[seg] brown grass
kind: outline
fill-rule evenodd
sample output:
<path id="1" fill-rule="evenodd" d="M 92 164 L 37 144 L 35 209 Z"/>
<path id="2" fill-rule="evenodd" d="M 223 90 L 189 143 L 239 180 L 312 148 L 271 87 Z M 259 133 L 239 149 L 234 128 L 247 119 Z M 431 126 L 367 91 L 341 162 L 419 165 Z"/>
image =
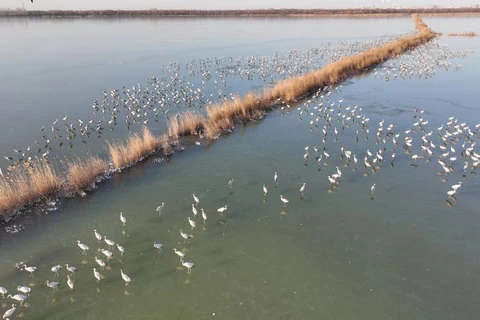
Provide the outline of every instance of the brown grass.
<path id="1" fill-rule="evenodd" d="M 171 145 L 169 141 L 169 137 L 167 134 L 163 134 L 163 135 L 159 137 L 159 148 L 162 149 L 164 154 L 166 155 L 170 155 L 172 152 L 172 150 Z"/>
<path id="2" fill-rule="evenodd" d="M 201 115 L 190 111 L 184 112 L 186 113 L 177 114 L 172 118 L 168 122 L 168 135 L 174 139 L 177 139 L 182 136 L 197 135 L 203 131 L 206 119 Z"/>
<path id="3" fill-rule="evenodd" d="M 5 177 L 0 177 L 0 214 L 4 215 L 47 197 L 57 194 L 60 190 L 61 184 L 61 180 L 49 163 L 44 160 L 33 160 L 29 165 L 24 167 L 26 169 L 18 168 L 5 175 Z"/>
<path id="4" fill-rule="evenodd" d="M 464 37 L 474 37 L 478 36 L 478 34 L 474 32 L 461 32 L 459 33 L 448 33 L 447 36 L 451 36 Z"/>
<path id="5" fill-rule="evenodd" d="M 129 166 L 134 163 L 141 160 L 153 152 L 160 147 L 160 140 L 150 132 L 148 128 L 144 127 L 141 135 L 139 134 L 133 134 L 127 138 L 127 139 L 124 143 L 120 142 L 114 143 L 108 143 L 108 150 L 110 157 L 115 169 L 119 170 Z"/>
<path id="6" fill-rule="evenodd" d="M 108 169 L 107 163 L 103 160 L 96 156 L 89 156 L 84 159 L 77 158 L 68 162 L 67 173 L 67 183 L 70 189 L 77 192 L 83 191 L 91 188 L 99 177 L 103 176 L 107 173 Z"/>

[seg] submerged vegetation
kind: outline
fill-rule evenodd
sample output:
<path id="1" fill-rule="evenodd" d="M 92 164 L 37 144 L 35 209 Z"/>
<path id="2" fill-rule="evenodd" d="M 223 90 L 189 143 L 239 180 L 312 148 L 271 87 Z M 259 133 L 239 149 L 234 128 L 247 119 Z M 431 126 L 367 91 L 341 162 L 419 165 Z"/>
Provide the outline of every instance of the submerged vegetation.
<path id="1" fill-rule="evenodd" d="M 417 46 L 424 44 L 435 37 L 435 33 L 425 25 L 418 16 L 414 14 L 413 18 L 418 31 L 415 35 L 404 37 L 381 46 L 331 63 L 320 69 L 281 81 L 261 94 L 249 93 L 243 97 L 236 97 L 206 108 L 206 116 L 191 112 L 180 113 L 168 120 L 168 133 L 158 137 L 152 134 L 147 127 L 143 127 L 142 134 L 132 134 L 123 141 L 111 142 L 107 143 L 110 164 L 95 156 L 89 156 L 84 159 L 78 158 L 67 162 L 65 173 L 61 174 L 56 172 L 47 160 L 32 160 L 25 168 L 19 167 L 0 177 L 0 215 L 5 216 L 25 206 L 41 200 L 70 194 L 74 192 L 80 193 L 94 187 L 96 182 L 110 173 L 130 166 L 160 149 L 166 156 L 172 152 L 172 144 L 182 136 L 199 135 L 208 139 L 215 139 L 221 134 L 231 131 L 237 123 L 261 119 L 267 111 L 296 100 L 322 88 L 340 83 L 353 76 L 361 74 L 390 58 L 395 57 Z"/>

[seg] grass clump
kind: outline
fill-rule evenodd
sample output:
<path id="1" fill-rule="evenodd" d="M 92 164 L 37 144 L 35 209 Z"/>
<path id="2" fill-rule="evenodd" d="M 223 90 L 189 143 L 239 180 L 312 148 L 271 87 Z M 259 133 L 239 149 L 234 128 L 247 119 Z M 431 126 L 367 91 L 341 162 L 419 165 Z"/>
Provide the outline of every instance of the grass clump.
<path id="1" fill-rule="evenodd" d="M 199 114 L 190 111 L 184 112 L 186 113 L 177 114 L 172 118 L 168 122 L 168 136 L 172 137 L 173 139 L 177 139 L 182 136 L 197 135 L 203 132 L 205 126 L 206 118 Z"/>
<path id="2" fill-rule="evenodd" d="M 141 160 L 159 148 L 160 142 L 158 138 L 153 135 L 147 127 L 143 127 L 142 134 L 134 134 L 128 137 L 126 142 L 108 143 L 108 152 L 114 167 L 117 170 L 127 167 Z"/>
<path id="3" fill-rule="evenodd" d="M 57 195 L 61 188 L 62 181 L 55 171 L 47 161 L 42 159 L 29 162 L 29 165 L 24 167 L 26 169 L 17 168 L 13 171 L 0 178 L 0 215 L 6 215 L 27 205 L 49 197 L 53 197 Z"/>
<path id="4" fill-rule="evenodd" d="M 92 187 L 97 179 L 107 173 L 108 169 L 107 163 L 103 160 L 96 156 L 90 156 L 84 159 L 78 158 L 74 160 L 69 161 L 67 167 L 67 183 L 70 189 L 76 192 L 81 192 L 88 189 Z"/>

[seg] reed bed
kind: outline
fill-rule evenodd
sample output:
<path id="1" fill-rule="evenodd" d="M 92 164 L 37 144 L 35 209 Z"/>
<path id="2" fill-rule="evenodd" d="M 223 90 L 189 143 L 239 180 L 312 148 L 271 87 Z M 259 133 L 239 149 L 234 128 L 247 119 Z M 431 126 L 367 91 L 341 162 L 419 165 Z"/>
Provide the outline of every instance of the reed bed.
<path id="1" fill-rule="evenodd" d="M 95 183 L 100 177 L 105 176 L 108 172 L 108 166 L 106 162 L 97 156 L 89 156 L 83 159 L 79 158 L 69 161 L 67 165 L 67 182 L 68 186 L 64 187 L 76 192 L 81 193 L 86 190 L 93 188 Z"/>
<path id="2" fill-rule="evenodd" d="M 28 166 L 20 167 L 0 178 L 0 215 L 6 215 L 28 204 L 33 203 L 48 197 L 56 195 L 61 189 L 62 181 L 49 163 L 45 160 L 35 160 L 30 162 Z"/>
<path id="3" fill-rule="evenodd" d="M 201 133 L 204 129 L 205 124 L 206 120 L 202 115 L 189 111 L 183 113 L 177 114 L 168 121 L 168 136 L 172 137 L 173 139 L 177 139 L 182 136 L 197 135 Z"/>
<path id="4" fill-rule="evenodd" d="M 108 151 L 115 170 L 119 170 L 141 160 L 158 149 L 160 146 L 160 140 L 152 134 L 147 127 L 143 127 L 142 134 L 135 133 L 128 137 L 124 143 L 120 142 L 114 143 L 108 143 Z"/>
<path id="5" fill-rule="evenodd" d="M 478 36 L 478 34 L 474 32 L 460 32 L 458 33 L 448 33 L 447 36 L 466 37 L 474 37 Z"/>

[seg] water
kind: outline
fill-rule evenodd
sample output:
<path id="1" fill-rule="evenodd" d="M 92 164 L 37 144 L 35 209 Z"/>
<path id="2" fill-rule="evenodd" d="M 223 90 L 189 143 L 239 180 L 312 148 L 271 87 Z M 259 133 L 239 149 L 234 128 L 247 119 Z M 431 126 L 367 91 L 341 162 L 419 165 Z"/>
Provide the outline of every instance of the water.
<path id="1" fill-rule="evenodd" d="M 316 163 L 312 146 L 323 147 L 321 129 L 325 121 L 319 120 L 319 129 L 310 130 L 308 114 L 319 101 L 313 102 L 300 121 L 297 108 L 307 101 L 301 101 L 287 112 L 275 111 L 259 122 L 238 126 L 231 135 L 195 146 L 193 138 L 183 142 L 186 150 L 167 159 L 157 155 L 102 182 L 98 189 L 83 198 L 60 199 L 51 211 L 38 208 L 2 226 L 0 248 L 0 284 L 13 293 L 16 285 L 31 285 L 33 291 L 27 305 L 15 311 L 28 319 L 154 319 L 217 318 L 240 319 L 401 319 L 470 319 L 478 314 L 478 226 L 478 179 L 467 171 L 463 180 L 460 161 L 444 183 L 436 160 L 419 159 L 413 168 L 411 155 L 420 151 L 421 130 L 415 135 L 411 154 L 402 152 L 404 133 L 420 117 L 413 108 L 424 109 L 425 131 L 433 130 L 432 140 L 441 145 L 435 130 L 452 115 L 473 128 L 480 114 L 475 83 L 480 68 L 479 39 L 441 38 L 439 43 L 458 50 L 475 49 L 467 58 L 454 58 L 448 71 L 437 70 L 434 77 L 384 81 L 383 72 L 352 80 L 332 92 L 329 101 L 363 108 L 362 114 L 370 118 L 369 142 L 362 131 L 355 143 L 356 124 L 340 132 L 335 142 L 333 128 L 342 126 L 333 120 L 325 146 L 330 156 L 326 165 Z M 1 132 L 0 151 L 11 155 L 13 147 L 23 148 L 41 137 L 40 127 L 68 115 L 69 119 L 91 119 L 91 102 L 102 99 L 102 90 L 142 85 L 171 61 L 187 61 L 219 57 L 284 54 L 293 49 L 303 50 L 329 42 L 338 47 L 343 39 L 350 42 L 372 40 L 386 34 L 395 35 L 413 30 L 411 19 L 256 19 L 0 20 L 2 43 L 10 43 L 2 52 L 1 96 L 4 103 L 0 111 Z M 363 176 L 363 158 L 367 149 L 376 153 L 375 134 L 380 120 L 395 124 L 395 132 L 401 133 L 394 169 L 390 167 L 391 140 L 385 153 L 386 161 L 376 173 Z M 97 249 L 108 247 L 95 241 L 93 229 L 126 247 L 124 257 L 117 250 L 107 269 L 99 272 L 106 277 L 97 285 L 93 276 L 94 256 L 105 258 Z M 104 155 L 104 140 L 124 137 L 128 132 L 120 124 L 112 131 L 106 129 L 101 138 L 91 137 L 86 145 L 77 140 L 71 151 L 53 149 L 52 153 L 68 156 L 88 152 Z M 74 292 L 67 289 L 65 269 L 60 270 L 61 289 L 56 294 L 43 283 L 55 279 L 50 267 L 67 263 L 78 267 Z M 428 18 L 424 21 L 436 31 L 471 30 L 478 19 Z M 258 79 L 248 81 L 229 77 L 224 92 L 243 92 L 268 84 Z M 208 216 L 205 226 L 198 215 L 196 229 L 192 232 L 186 217 L 191 216 L 192 192 L 197 195 Z M 340 159 L 341 146 L 358 156 L 357 172 Z M 446 192 L 458 181 L 464 182 L 451 209 L 446 205 Z M 187 260 L 197 265 L 188 275 L 172 248 L 185 250 Z M 330 193 L 327 176 L 336 172 L 336 165 L 343 172 L 338 189 Z M 40 268 L 33 279 L 13 265 L 21 260 Z M 164 122 L 149 121 L 148 126 L 156 133 L 165 132 Z M 76 239 L 91 247 L 87 256 L 81 255 Z M 179 230 L 194 233 L 194 239 L 185 244 Z M 120 268 L 133 279 L 126 287 L 120 276 Z M 163 200 L 166 204 L 160 218 L 154 210 Z M 125 229 L 118 218 L 121 210 L 129 221 Z M 158 254 L 152 242 L 164 243 L 163 254 Z M 11 306 L 10 300 L 0 300 L 2 313 Z M 298 190 L 304 182 L 308 185 L 303 200 Z M 306 145 L 311 147 L 308 163 L 303 160 Z M 291 201 L 285 209 L 281 204 L 280 194 Z M 216 209 L 228 204 L 228 209 L 222 217 Z M 279 173 L 278 189 L 273 182 L 274 171 Z M 264 199 L 261 189 L 264 183 L 270 191 Z M 377 187 L 372 201 L 370 187 L 374 182 Z M 226 184 L 232 177 L 235 181 L 232 190 Z M 462 64 L 460 71 L 454 71 L 454 64 Z"/>

